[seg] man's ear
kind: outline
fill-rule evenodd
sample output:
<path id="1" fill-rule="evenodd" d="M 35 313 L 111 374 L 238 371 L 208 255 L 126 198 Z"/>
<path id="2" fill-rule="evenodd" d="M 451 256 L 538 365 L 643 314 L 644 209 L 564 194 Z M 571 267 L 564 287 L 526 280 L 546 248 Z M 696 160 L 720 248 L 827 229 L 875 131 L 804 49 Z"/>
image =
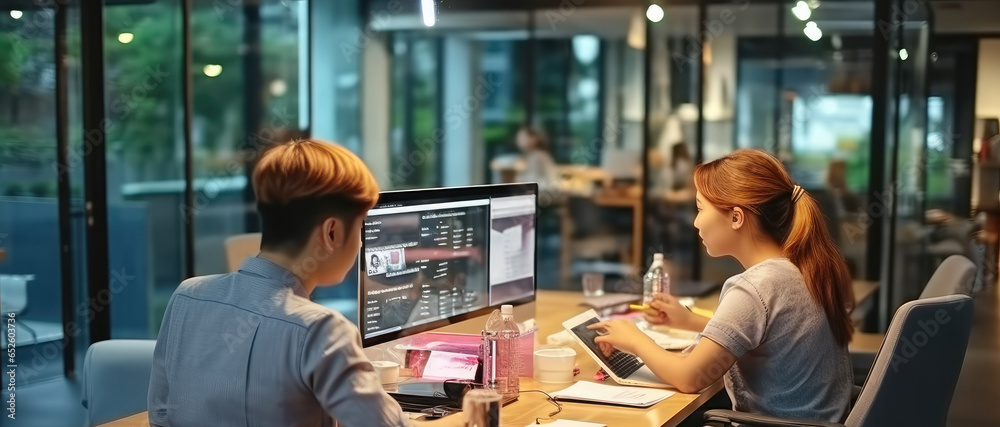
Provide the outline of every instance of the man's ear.
<path id="1" fill-rule="evenodd" d="M 732 213 L 731 224 L 733 230 L 739 230 L 744 224 L 746 220 L 746 216 L 741 207 L 734 207 Z"/>
<path id="2" fill-rule="evenodd" d="M 343 246 L 344 232 L 345 231 L 342 222 L 334 217 L 327 217 L 322 223 L 320 229 L 320 238 L 321 246 L 328 251 L 332 251 L 338 247 Z"/>

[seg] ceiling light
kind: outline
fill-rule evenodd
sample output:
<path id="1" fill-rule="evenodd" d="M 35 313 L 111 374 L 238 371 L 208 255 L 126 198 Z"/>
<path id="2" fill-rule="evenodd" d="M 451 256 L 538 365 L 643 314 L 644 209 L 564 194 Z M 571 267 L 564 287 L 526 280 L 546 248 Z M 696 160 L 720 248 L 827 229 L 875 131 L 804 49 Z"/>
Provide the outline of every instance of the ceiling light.
<path id="1" fill-rule="evenodd" d="M 799 1 L 791 10 L 794 15 L 801 21 L 804 21 L 810 18 L 811 14 L 811 10 L 808 4 L 803 1 Z"/>
<path id="2" fill-rule="evenodd" d="M 421 5 L 423 20 L 424 25 L 428 27 L 433 27 L 436 21 L 434 4 L 432 0 L 421 0 Z"/>
<path id="3" fill-rule="evenodd" d="M 904 48 L 899 50 L 899 58 L 904 61 L 908 58 L 908 51 Z"/>
<path id="4" fill-rule="evenodd" d="M 816 41 L 820 40 L 822 36 L 822 32 L 815 22 L 809 21 L 803 31 L 806 36 L 812 41 Z"/>
<path id="5" fill-rule="evenodd" d="M 23 16 L 23 12 L 19 10 L 12 10 L 9 12 L 11 17 L 16 20 L 21 18 Z"/>
<path id="6" fill-rule="evenodd" d="M 124 32 L 118 35 L 118 41 L 123 44 L 127 44 L 134 40 L 134 33 Z"/>
<path id="7" fill-rule="evenodd" d="M 269 84 L 269 89 L 270 93 L 274 96 L 283 96 L 287 91 L 287 85 L 285 81 L 281 79 L 276 79 Z"/>
<path id="8" fill-rule="evenodd" d="M 646 17 L 652 22 L 656 23 L 661 21 L 665 15 L 664 11 L 660 5 L 654 3 L 649 6 L 646 12 Z"/>
<path id="9" fill-rule="evenodd" d="M 211 77 L 216 77 L 221 74 L 222 70 L 222 66 L 217 64 L 209 64 L 204 66 L 203 71 L 206 76 Z"/>

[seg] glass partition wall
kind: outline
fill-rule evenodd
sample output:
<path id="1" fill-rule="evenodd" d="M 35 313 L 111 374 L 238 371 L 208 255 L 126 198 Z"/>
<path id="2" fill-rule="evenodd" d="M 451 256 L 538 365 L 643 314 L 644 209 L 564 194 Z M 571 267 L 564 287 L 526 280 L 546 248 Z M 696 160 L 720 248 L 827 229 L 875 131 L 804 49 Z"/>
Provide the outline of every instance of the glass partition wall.
<path id="1" fill-rule="evenodd" d="M 228 236 L 258 229 L 246 173 L 253 168 L 250 151 L 277 140 L 285 140 L 308 131 L 308 2 L 304 0 L 218 3 L 172 1 L 123 1 L 83 8 L 72 2 L 0 2 L 0 207 L 0 294 L 4 315 L 15 313 L 19 386 L 77 372 L 90 342 L 110 338 L 155 338 L 166 302 L 177 285 L 188 276 L 226 272 L 223 241 Z M 192 36 L 189 52 L 185 52 L 185 20 Z M 185 88 L 186 73 L 193 84 Z M 187 104 L 185 90 L 193 95 Z M 190 69 L 183 59 L 191 56 Z"/>
<path id="2" fill-rule="evenodd" d="M 377 22 L 389 48 L 391 121 L 388 156 L 380 152 L 365 152 L 364 159 L 371 164 L 387 163 L 392 172 L 387 183 L 393 189 L 525 181 L 540 183 L 539 287 L 579 289 L 580 276 L 587 272 L 607 275 L 608 289 L 636 290 L 635 274 L 642 262 L 641 182 L 643 150 L 645 41 L 646 21 L 642 6 L 522 10 L 468 11 L 441 8 L 432 28 L 404 13 L 389 16 Z"/>
<path id="3" fill-rule="evenodd" d="M 827 212 L 827 226 L 859 284 L 893 283 L 893 290 L 876 292 L 857 314 L 882 317 L 919 290 L 940 257 L 929 255 L 921 237 L 930 232 L 922 221 L 924 191 L 945 178 L 925 172 L 928 139 L 927 124 L 926 76 L 929 36 L 922 7 L 904 15 L 877 16 L 876 2 L 864 1 L 712 1 L 663 4 L 642 2 L 632 6 L 581 5 L 576 7 L 527 10 L 457 4 L 438 8 L 433 27 L 422 23 L 418 11 L 403 11 L 375 21 L 392 39 L 392 169 L 407 168 L 429 125 L 443 128 L 422 168 L 391 183 L 394 188 L 533 180 L 543 187 L 540 241 L 540 287 L 579 289 L 581 274 L 602 273 L 613 290 L 635 290 L 654 253 L 665 253 L 676 294 L 699 295 L 717 289 L 725 279 L 743 270 L 734 260 L 708 258 L 692 225 L 694 216 L 692 170 L 700 162 L 714 160 L 738 148 L 759 148 L 775 154 Z M 539 174 L 534 153 L 521 145 L 518 130 L 526 124 L 543 136 L 544 166 Z M 473 80 L 492 83 L 496 88 L 470 100 L 461 98 Z M 451 111 L 468 112 L 450 126 Z M 876 25 L 890 18 L 901 22 L 896 27 Z M 366 161 L 380 163 L 379 155 L 367 154 Z M 893 55 L 881 57 L 880 44 Z M 413 57 L 420 48 L 425 59 Z"/>
<path id="4" fill-rule="evenodd" d="M 927 9 L 922 5 L 914 5 L 897 2 L 895 10 L 905 6 L 906 14 L 890 13 L 889 30 L 884 32 L 888 43 L 888 57 L 891 64 L 888 88 L 895 90 L 895 96 L 889 96 L 891 119 L 887 126 L 894 127 L 894 150 L 886 151 L 891 180 L 886 186 L 892 205 L 888 211 L 887 238 L 888 260 L 880 278 L 882 283 L 879 296 L 883 299 L 880 328 L 884 329 L 896 308 L 906 302 L 917 298 L 936 267 L 949 253 L 929 250 L 930 238 L 940 227 L 928 223 L 927 199 L 928 169 L 928 66 L 931 58 L 929 49 L 930 35 Z"/>
<path id="5" fill-rule="evenodd" d="M 663 18 L 658 22 L 647 21 L 646 57 L 649 63 L 645 71 L 648 79 L 647 104 L 644 141 L 645 187 L 643 265 L 649 265 L 654 253 L 663 253 L 674 293 L 680 295 L 700 294 L 711 290 L 725 279 L 717 267 L 706 267 L 704 271 L 720 272 L 704 275 L 702 267 L 707 259 L 693 224 L 696 211 L 694 200 L 695 192 L 692 177 L 694 166 L 705 158 L 705 147 L 728 146 L 729 132 L 720 129 L 731 128 L 735 79 L 734 25 L 746 7 L 731 5 L 725 7 L 725 20 L 720 19 L 718 9 L 704 28 L 699 24 L 702 11 L 697 4 L 683 5 L 669 5 L 663 6 Z M 714 125 L 702 119 L 702 99 L 711 99 L 715 106 L 729 112 L 713 115 Z M 704 129 L 712 129 L 710 134 L 705 134 Z M 713 85 L 702 85 L 710 80 Z M 703 141 L 717 141 L 711 144 Z"/>

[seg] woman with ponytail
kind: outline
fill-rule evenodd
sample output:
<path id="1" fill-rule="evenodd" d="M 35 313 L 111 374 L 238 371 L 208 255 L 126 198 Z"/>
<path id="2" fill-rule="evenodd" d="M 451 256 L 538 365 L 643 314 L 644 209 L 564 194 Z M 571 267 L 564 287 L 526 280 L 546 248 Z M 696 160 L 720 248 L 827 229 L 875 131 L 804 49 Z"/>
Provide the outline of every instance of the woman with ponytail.
<path id="1" fill-rule="evenodd" d="M 694 223 L 709 255 L 734 257 L 746 271 L 727 280 L 723 287 L 718 308 L 711 319 L 690 312 L 668 295 L 660 295 L 645 313 L 649 322 L 700 332 L 702 337 L 689 353 L 677 355 L 660 348 L 628 320 L 605 321 L 591 326 L 605 332 L 596 339 L 606 352 L 613 347 L 638 355 L 658 377 L 684 392 L 695 392 L 723 378 L 735 410 L 785 417 L 838 422 L 846 417 L 852 385 L 852 370 L 847 347 L 854 329 L 849 316 L 854 301 L 849 272 L 825 225 L 823 215 L 815 199 L 792 181 L 779 160 L 761 150 L 740 150 L 722 158 L 696 167 L 694 175 L 698 213 Z"/>

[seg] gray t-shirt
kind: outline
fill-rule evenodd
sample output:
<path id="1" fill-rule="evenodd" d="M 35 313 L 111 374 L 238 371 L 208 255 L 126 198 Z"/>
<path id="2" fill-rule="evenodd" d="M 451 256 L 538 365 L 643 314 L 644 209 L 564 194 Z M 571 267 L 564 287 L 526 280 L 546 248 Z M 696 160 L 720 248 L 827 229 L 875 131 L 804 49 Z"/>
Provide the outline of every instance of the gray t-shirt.
<path id="1" fill-rule="evenodd" d="M 777 258 L 764 261 L 727 280 L 722 289 L 719 307 L 702 334 L 734 354 L 739 359 L 724 376 L 726 388 L 736 410 L 785 417 L 840 422 L 846 417 L 852 385 L 852 368 L 847 348 L 837 344 L 823 310 L 811 297 L 799 269 L 786 258 Z"/>

